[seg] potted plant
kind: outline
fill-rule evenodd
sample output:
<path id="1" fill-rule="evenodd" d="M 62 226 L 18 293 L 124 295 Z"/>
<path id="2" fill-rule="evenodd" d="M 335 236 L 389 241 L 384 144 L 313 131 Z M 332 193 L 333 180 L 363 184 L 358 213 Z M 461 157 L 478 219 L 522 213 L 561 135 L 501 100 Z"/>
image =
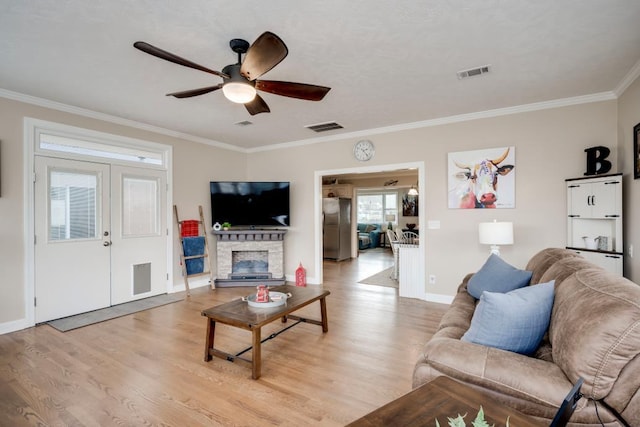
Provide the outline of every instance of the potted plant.
<path id="1" fill-rule="evenodd" d="M 475 419 L 471 423 L 471 427 L 494 427 L 486 422 L 484 418 L 484 411 L 481 405 L 480 408 Z M 448 425 L 451 427 L 466 427 L 466 424 L 464 420 L 465 415 L 459 415 L 455 418 L 448 417 Z M 436 427 L 441 427 L 438 421 L 436 418 L 435 423 Z M 509 418 L 507 418 L 506 423 L 506 427 L 509 427 Z"/>
<path id="2" fill-rule="evenodd" d="M 229 222 L 224 222 L 222 225 L 222 229 L 225 230 L 225 231 L 230 229 L 231 225 Z"/>

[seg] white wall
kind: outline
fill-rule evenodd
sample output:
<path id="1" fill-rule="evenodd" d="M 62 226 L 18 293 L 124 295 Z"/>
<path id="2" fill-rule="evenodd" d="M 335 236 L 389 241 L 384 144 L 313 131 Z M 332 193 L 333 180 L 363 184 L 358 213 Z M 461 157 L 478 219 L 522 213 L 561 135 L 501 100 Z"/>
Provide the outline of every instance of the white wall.
<path id="1" fill-rule="evenodd" d="M 421 239 L 426 245 L 425 257 L 426 275 L 435 274 L 436 286 L 426 285 L 426 293 L 453 295 L 464 274 L 480 267 L 488 255 L 490 249 L 477 243 L 477 223 L 494 219 L 514 221 L 515 246 L 500 248 L 504 259 L 522 268 L 532 255 L 545 247 L 565 245 L 566 227 L 566 199 L 564 182 L 566 178 L 583 176 L 586 163 L 584 148 L 603 144 L 611 149 L 610 161 L 617 163 L 617 101 L 605 101 L 594 103 L 551 109 L 369 136 L 376 145 L 376 154 L 368 165 L 381 165 L 424 160 L 426 186 L 419 188 L 426 207 L 426 220 L 441 220 L 441 230 L 427 230 L 423 223 L 420 231 Z M 314 261 L 319 256 L 313 243 L 314 217 L 313 210 L 314 194 L 314 171 L 354 168 L 361 166 L 351 155 L 355 139 L 345 139 L 319 144 L 285 148 L 251 154 L 248 161 L 250 179 L 274 179 L 285 178 L 292 181 L 292 226 L 287 239 L 286 272 L 293 272 L 299 260 L 307 266 L 307 277 L 317 277 L 320 273 L 314 270 Z M 516 146 L 516 208 L 495 210 L 455 210 L 447 208 L 447 153 L 451 152 L 503 146 Z"/>
<path id="2" fill-rule="evenodd" d="M 564 246 L 566 228 L 564 179 L 583 175 L 585 168 L 585 148 L 597 145 L 610 147 L 612 164 L 623 164 L 625 174 L 631 169 L 618 154 L 619 125 L 630 133 L 629 125 L 640 116 L 640 107 L 637 102 L 640 83 L 636 82 L 620 100 L 621 117 L 618 121 L 618 101 L 606 101 L 476 120 L 368 136 L 376 143 L 376 155 L 367 165 L 401 164 L 419 161 L 425 163 L 425 185 L 420 188 L 426 220 L 441 220 L 441 230 L 431 230 L 421 227 L 421 240 L 425 245 L 425 274 L 436 274 L 437 284 L 425 287 L 428 293 L 452 296 L 464 273 L 476 270 L 486 259 L 489 249 L 477 243 L 477 223 L 494 219 L 514 221 L 516 245 L 501 248 L 504 259 L 521 268 L 536 251 L 551 246 Z M 0 98 L 0 139 L 2 143 L 0 222 L 0 332 L 11 330 L 24 316 L 25 263 L 24 246 L 23 117 L 32 117 L 172 145 L 174 157 L 173 170 L 174 183 L 173 198 L 183 218 L 196 217 L 199 203 L 205 210 L 205 221 L 210 215 L 208 181 L 224 179 L 285 180 L 292 182 L 292 223 L 286 239 L 285 272 L 292 275 L 300 260 L 307 268 L 308 277 L 318 276 L 313 264 L 319 256 L 314 239 L 314 200 L 321 195 L 314 192 L 314 175 L 316 171 L 352 169 L 363 165 L 352 157 L 352 148 L 357 139 L 344 139 L 318 144 L 295 146 L 246 154 L 196 143 L 188 140 Z M 447 208 L 447 152 L 504 146 L 516 146 L 516 208 L 497 210 L 451 210 Z M 627 232 L 635 241 L 640 233 L 627 221 Z M 626 154 L 629 149 L 629 137 L 625 132 L 620 143 Z M 174 255 L 175 283 L 181 284 L 180 271 Z M 636 199 L 632 212 L 640 211 L 640 204 Z M 640 267 L 629 267 L 638 275 Z"/>
<path id="3" fill-rule="evenodd" d="M 636 79 L 618 99 L 618 135 L 621 154 L 619 158 L 619 171 L 624 173 L 623 180 L 624 219 L 625 263 L 625 276 L 640 284 L 640 224 L 637 219 L 640 218 L 640 180 L 634 180 L 633 127 L 640 123 L 640 79 Z M 630 257 L 627 251 L 630 245 L 634 246 L 634 257 Z"/>

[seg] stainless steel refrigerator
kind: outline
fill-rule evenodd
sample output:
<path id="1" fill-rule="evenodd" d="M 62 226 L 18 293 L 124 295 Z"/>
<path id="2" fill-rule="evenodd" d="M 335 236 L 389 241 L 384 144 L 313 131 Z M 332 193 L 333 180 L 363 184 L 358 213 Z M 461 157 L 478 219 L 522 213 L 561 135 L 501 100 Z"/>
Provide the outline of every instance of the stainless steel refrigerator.
<path id="1" fill-rule="evenodd" d="M 324 258 L 333 259 L 339 261 L 347 259 L 351 257 L 351 200 L 343 198 L 323 198 L 323 254 Z"/>

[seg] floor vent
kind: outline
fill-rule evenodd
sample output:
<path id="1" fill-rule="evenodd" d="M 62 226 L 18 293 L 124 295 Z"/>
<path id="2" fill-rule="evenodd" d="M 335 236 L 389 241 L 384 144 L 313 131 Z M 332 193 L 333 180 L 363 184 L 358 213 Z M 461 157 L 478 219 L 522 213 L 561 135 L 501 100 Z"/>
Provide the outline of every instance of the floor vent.
<path id="1" fill-rule="evenodd" d="M 304 126 L 307 128 L 319 133 L 319 132 L 323 132 L 337 129 L 341 129 L 344 127 L 343 126 L 335 122 L 325 122 L 327 123 L 323 123 L 311 125 Z"/>
<path id="2" fill-rule="evenodd" d="M 458 79 L 462 79 L 470 77 L 479 76 L 488 73 L 490 70 L 490 65 L 486 65 L 484 66 L 478 67 L 466 70 L 458 71 L 457 73 Z"/>
<path id="3" fill-rule="evenodd" d="M 249 126 L 253 124 L 253 122 L 247 120 L 243 120 L 245 121 L 241 121 L 234 124 L 241 127 Z"/>

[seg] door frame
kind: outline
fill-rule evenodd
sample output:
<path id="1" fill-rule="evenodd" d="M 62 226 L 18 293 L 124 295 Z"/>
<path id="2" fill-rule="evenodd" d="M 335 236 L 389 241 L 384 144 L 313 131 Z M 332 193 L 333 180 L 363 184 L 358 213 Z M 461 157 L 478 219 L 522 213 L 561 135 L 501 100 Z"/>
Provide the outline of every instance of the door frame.
<path id="1" fill-rule="evenodd" d="M 174 233 L 172 225 L 173 206 L 172 187 L 172 146 L 83 128 L 33 118 L 25 117 L 23 122 L 24 136 L 24 200 L 24 241 L 25 271 L 24 304 L 26 327 L 35 326 L 35 193 L 35 163 L 37 136 L 40 132 L 64 135 L 76 138 L 85 138 L 90 141 L 98 141 L 103 144 L 119 147 L 130 147 L 145 150 L 151 150 L 162 153 L 163 166 L 139 166 L 143 168 L 152 168 L 165 170 L 167 175 L 166 207 L 167 241 L 166 255 L 167 263 L 167 292 L 171 292 L 173 288 L 173 249 Z M 57 157 L 79 160 L 91 160 L 96 161 L 96 157 L 68 153 Z M 110 159 L 109 163 L 132 166 L 132 162 L 122 162 Z"/>
<path id="2" fill-rule="evenodd" d="M 322 229 L 322 177 L 355 173 L 368 173 L 391 172 L 403 169 L 417 169 L 418 175 L 418 189 L 425 189 L 425 161 L 391 164 L 328 170 L 318 170 L 314 172 L 314 218 L 315 264 L 316 278 L 310 278 L 310 283 L 323 283 L 323 252 Z M 418 197 L 418 214 L 419 224 L 423 224 L 426 232 L 426 206 L 425 197 Z M 420 259 L 425 259 L 426 244 L 419 244 Z M 424 267 L 424 271 L 428 271 L 427 266 L 425 261 Z"/>

